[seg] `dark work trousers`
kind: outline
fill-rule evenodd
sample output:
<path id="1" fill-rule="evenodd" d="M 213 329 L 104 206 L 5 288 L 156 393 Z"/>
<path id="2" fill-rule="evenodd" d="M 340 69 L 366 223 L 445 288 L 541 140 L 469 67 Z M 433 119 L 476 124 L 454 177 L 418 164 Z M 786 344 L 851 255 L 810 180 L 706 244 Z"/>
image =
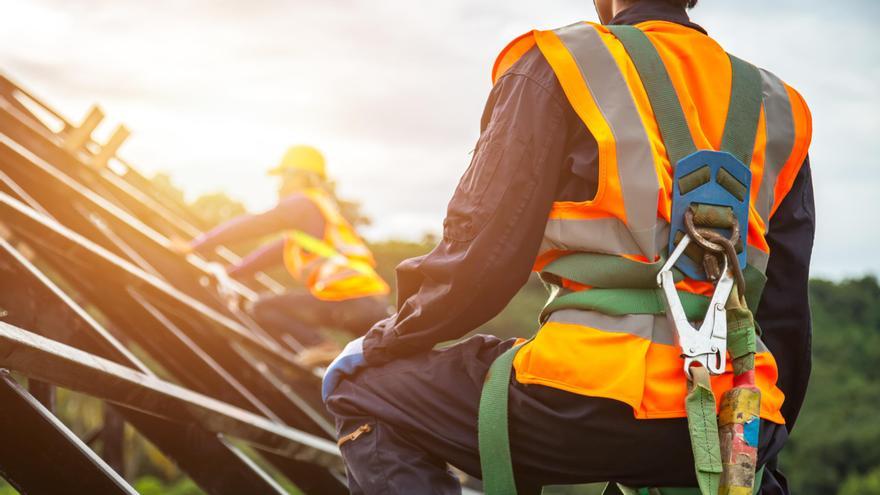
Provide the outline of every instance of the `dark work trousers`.
<path id="1" fill-rule="evenodd" d="M 369 296 L 337 301 L 328 301 L 317 299 L 307 289 L 293 289 L 281 294 L 264 294 L 259 297 L 250 311 L 252 316 L 263 328 L 277 336 L 284 333 L 290 334 L 301 344 L 308 347 L 320 344 L 326 341 L 319 331 L 318 327 L 328 327 L 343 330 L 355 336 L 363 336 L 375 323 L 389 316 L 387 297 L 381 296 Z"/>
<path id="2" fill-rule="evenodd" d="M 348 469 L 349 484 L 352 494 L 448 494 L 461 492 L 457 479 L 447 471 L 447 462 L 472 476 L 480 477 L 477 429 L 478 404 L 484 378 L 492 361 L 514 343 L 479 334 L 456 345 L 366 369 L 340 383 L 326 404 L 335 416 L 339 438 L 369 423 L 371 429 L 340 446 Z M 691 448 L 685 419 L 635 420 L 631 407 L 615 400 L 587 397 L 539 385 L 526 385 L 510 380 L 509 424 L 511 449 L 520 494 L 537 493 L 540 485 L 616 481 L 632 486 L 690 486 L 696 484 Z M 759 449 L 759 463 L 775 457 L 787 437 L 786 427 L 763 421 Z M 761 493 L 774 495 L 786 493 L 784 479 L 777 481 L 773 472 L 767 472 Z"/>

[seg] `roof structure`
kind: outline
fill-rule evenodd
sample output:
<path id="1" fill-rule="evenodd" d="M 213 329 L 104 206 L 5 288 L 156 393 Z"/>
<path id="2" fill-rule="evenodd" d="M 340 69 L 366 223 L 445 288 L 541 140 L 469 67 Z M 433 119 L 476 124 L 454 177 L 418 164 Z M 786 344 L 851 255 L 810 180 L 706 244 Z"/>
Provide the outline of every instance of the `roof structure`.
<path id="1" fill-rule="evenodd" d="M 172 237 L 192 238 L 206 226 L 177 199 L 167 196 L 116 153 L 129 131 L 120 126 L 104 145 L 90 137 L 104 116 L 96 106 L 79 126 L 0 73 L 0 405 L 0 474 L 20 491 L 30 493 L 135 493 L 120 473 L 123 464 L 122 427 L 127 422 L 179 466 L 204 491 L 211 494 L 284 493 L 283 489 L 263 467 L 270 465 L 305 493 L 347 493 L 343 464 L 336 444 L 334 424 L 321 403 L 319 373 L 299 366 L 295 354 L 303 348 L 293 337 L 271 335 L 219 294 L 208 262 L 230 262 L 237 256 L 223 247 L 205 259 L 191 254 L 185 258 L 170 250 Z M 88 438 L 80 439 L 53 414 L 55 386 L 104 400 L 104 426 Z M 254 299 L 258 291 L 279 291 L 282 284 L 261 273 L 252 286 L 235 283 L 233 289 L 242 300 Z"/>

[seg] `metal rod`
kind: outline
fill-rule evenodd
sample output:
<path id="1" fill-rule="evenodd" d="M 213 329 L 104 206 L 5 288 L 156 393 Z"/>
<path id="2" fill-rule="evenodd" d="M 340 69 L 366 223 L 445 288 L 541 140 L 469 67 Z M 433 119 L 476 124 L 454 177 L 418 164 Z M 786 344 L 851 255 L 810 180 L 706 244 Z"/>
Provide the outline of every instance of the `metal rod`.
<path id="1" fill-rule="evenodd" d="M 340 453 L 335 443 L 273 422 L 263 417 L 113 362 L 43 337 L 0 321 L 0 366 L 16 370 L 29 377 L 46 381 L 111 402 L 138 409 L 159 416 L 186 422 L 196 422 L 217 433 L 229 434 L 276 453 L 300 460 L 304 460 L 330 468 L 342 468 Z"/>
<path id="2" fill-rule="evenodd" d="M 6 370 L 0 370 L 0 402 L 3 406 L 3 412 L 0 416 L 0 464 L 5 478 L 22 493 L 91 493 L 136 495 L 136 491 L 59 420 L 13 379 Z"/>

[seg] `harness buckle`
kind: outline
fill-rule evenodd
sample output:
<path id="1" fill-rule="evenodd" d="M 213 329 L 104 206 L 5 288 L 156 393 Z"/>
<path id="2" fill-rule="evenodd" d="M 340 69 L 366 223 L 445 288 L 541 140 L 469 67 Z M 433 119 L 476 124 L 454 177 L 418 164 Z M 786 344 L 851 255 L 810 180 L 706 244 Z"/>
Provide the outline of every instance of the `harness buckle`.
<path id="1" fill-rule="evenodd" d="M 667 319 L 675 332 L 676 343 L 680 346 L 684 362 L 684 373 L 692 380 L 690 368 L 695 365 L 702 365 L 713 375 L 719 375 L 724 373 L 726 366 L 727 344 L 727 334 L 726 303 L 734 285 L 734 280 L 729 268 L 729 262 L 726 256 L 707 311 L 698 328 L 693 327 L 688 319 L 676 289 L 672 269 L 693 238 L 687 233 L 677 245 L 657 275 L 657 283 L 663 292 Z"/>

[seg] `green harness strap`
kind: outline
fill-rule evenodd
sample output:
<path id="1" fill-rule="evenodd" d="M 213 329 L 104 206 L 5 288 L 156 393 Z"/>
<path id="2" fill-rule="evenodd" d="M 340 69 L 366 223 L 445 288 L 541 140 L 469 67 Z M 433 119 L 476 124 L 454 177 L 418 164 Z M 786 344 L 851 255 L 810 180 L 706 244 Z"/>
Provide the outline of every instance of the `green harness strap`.
<path id="1" fill-rule="evenodd" d="M 652 289 L 657 288 L 657 274 L 666 261 L 666 256 L 661 256 L 659 260 L 653 263 L 639 262 L 618 256 L 599 253 L 578 252 L 557 258 L 542 268 L 541 275 L 545 282 L 554 282 L 548 279 L 547 275 L 551 275 L 593 287 L 609 288 L 643 289 Z M 674 269 L 674 278 L 676 282 L 681 281 L 684 277 L 680 271 Z"/>
<path id="2" fill-rule="evenodd" d="M 554 297 L 551 293 L 551 297 L 541 314 L 542 323 L 554 312 L 565 309 L 574 309 L 594 311 L 613 316 L 623 316 L 633 314 L 650 314 L 661 315 L 665 313 L 662 290 L 658 289 L 611 289 L 595 288 L 590 290 L 571 292 Z M 686 314 L 691 321 L 701 320 L 705 316 L 709 303 L 708 297 L 687 292 L 679 291 L 679 295 Z"/>
<path id="3" fill-rule="evenodd" d="M 691 380 L 689 384 L 689 392 L 686 397 L 685 406 L 693 454 L 696 477 L 700 491 L 702 495 L 717 495 L 721 480 L 721 475 L 723 470 L 716 412 L 716 400 L 712 389 L 708 370 L 703 367 L 691 367 Z"/>
<path id="4" fill-rule="evenodd" d="M 495 359 L 488 372 L 482 389 L 478 415 L 478 439 L 484 492 L 488 495 L 517 494 L 510 449 L 508 426 L 508 407 L 509 383 L 514 359 L 520 346 L 514 346 Z"/>
<path id="5" fill-rule="evenodd" d="M 748 167 L 751 162 L 762 103 L 762 82 L 760 73 L 756 67 L 732 55 L 728 54 L 731 63 L 732 77 L 731 93 L 728 111 L 722 138 L 721 150 L 728 151 Z"/>
<path id="6" fill-rule="evenodd" d="M 624 46 L 635 66 L 645 89 L 656 119 L 670 162 L 673 166 L 683 158 L 697 151 L 679 100 L 664 64 L 657 51 L 644 33 L 634 26 L 616 25 L 607 27 Z"/>
<path id="7" fill-rule="evenodd" d="M 668 157 L 673 167 L 683 158 L 697 151 L 678 97 L 664 64 L 656 49 L 646 35 L 635 26 L 606 26 L 622 43 L 635 66 L 645 89 L 666 148 Z M 734 56 L 728 54 L 731 64 L 732 75 L 730 101 L 720 149 L 730 152 L 748 166 L 751 162 L 762 101 L 761 77 L 757 67 Z"/>
<path id="8" fill-rule="evenodd" d="M 553 276 L 597 287 L 589 290 L 568 292 L 554 282 L 545 280 L 550 287 L 551 294 L 540 316 L 543 323 L 553 312 L 565 309 L 575 309 L 593 311 L 616 316 L 631 314 L 664 314 L 665 309 L 662 292 L 656 287 L 656 277 L 659 265 L 653 273 L 645 272 L 645 266 L 656 266 L 610 255 L 594 254 L 587 256 L 583 253 L 575 253 L 560 258 L 545 267 L 550 269 Z M 743 271 L 747 290 L 745 295 L 748 307 L 755 312 L 767 277 L 753 266 L 747 266 Z M 687 316 L 693 321 L 702 320 L 708 307 L 708 297 L 679 290 L 679 296 Z M 583 274 L 585 268 L 594 268 L 598 273 L 615 272 L 623 279 L 637 281 L 636 286 L 645 288 L 609 288 L 588 282 L 597 280 Z M 590 261 L 588 266 L 579 265 L 583 261 Z M 647 287 L 650 279 L 654 284 L 652 288 Z M 569 273 L 566 268 L 576 268 Z M 569 258 L 575 262 L 568 262 Z"/>

